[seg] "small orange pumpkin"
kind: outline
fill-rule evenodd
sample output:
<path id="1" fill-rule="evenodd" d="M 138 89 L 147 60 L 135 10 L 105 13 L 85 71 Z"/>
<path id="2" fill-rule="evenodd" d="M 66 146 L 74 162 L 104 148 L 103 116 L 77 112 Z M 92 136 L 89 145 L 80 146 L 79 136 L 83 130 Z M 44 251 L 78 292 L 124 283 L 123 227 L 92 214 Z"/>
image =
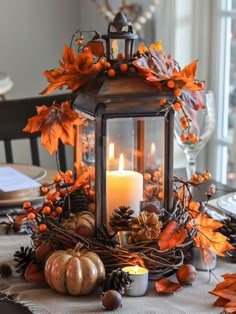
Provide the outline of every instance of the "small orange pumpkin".
<path id="1" fill-rule="evenodd" d="M 105 278 L 105 270 L 104 265 L 99 256 L 95 253 L 86 249 L 82 248 L 78 250 L 73 250 L 71 249 L 66 251 L 62 250 L 56 251 L 50 255 L 46 262 L 44 270 L 46 280 L 49 285 L 52 289 L 64 294 L 77 295 L 85 295 L 89 294 L 97 288 Z"/>
<path id="2" fill-rule="evenodd" d="M 87 211 L 83 211 L 72 215 L 68 218 L 63 220 L 60 224 L 67 229 L 72 230 L 74 230 L 76 233 L 85 237 L 90 237 L 94 236 L 95 228 L 95 217 L 91 212 Z"/>

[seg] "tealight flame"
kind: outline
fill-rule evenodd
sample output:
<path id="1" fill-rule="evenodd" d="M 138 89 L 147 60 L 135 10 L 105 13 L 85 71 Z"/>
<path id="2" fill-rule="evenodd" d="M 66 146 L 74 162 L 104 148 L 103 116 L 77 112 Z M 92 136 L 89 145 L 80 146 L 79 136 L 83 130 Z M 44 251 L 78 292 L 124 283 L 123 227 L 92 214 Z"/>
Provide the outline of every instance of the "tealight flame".
<path id="1" fill-rule="evenodd" d="M 114 159 L 114 143 L 111 142 L 109 145 L 108 154 L 109 161 L 115 160 Z"/>
<path id="2" fill-rule="evenodd" d="M 134 268 L 134 273 L 136 274 L 138 271 L 138 265 L 135 265 Z"/>
<path id="3" fill-rule="evenodd" d="M 122 154 L 120 154 L 119 163 L 119 172 L 122 172 L 124 169 L 124 155 Z"/>
<path id="4" fill-rule="evenodd" d="M 151 151 L 150 149 L 151 156 L 154 156 L 156 152 L 156 146 L 154 142 L 152 142 L 151 145 Z"/>

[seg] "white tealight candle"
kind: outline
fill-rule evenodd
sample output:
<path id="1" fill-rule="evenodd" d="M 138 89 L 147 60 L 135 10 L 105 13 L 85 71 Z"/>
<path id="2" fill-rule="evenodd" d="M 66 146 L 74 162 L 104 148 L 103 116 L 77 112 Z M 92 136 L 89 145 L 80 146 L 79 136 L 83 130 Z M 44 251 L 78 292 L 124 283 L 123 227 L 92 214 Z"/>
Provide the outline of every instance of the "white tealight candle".
<path id="1" fill-rule="evenodd" d="M 140 209 L 140 202 L 143 198 L 143 175 L 137 172 L 128 170 L 123 170 L 124 166 L 124 157 L 121 153 L 119 165 L 119 170 L 115 171 L 107 171 L 106 176 L 106 220 L 108 225 L 111 214 L 112 216 L 112 211 L 116 208 L 120 206 L 130 206 L 134 211 L 134 216 L 139 215 Z"/>
<path id="2" fill-rule="evenodd" d="M 148 286 L 148 269 L 136 265 L 134 266 L 129 266 L 122 268 L 122 270 L 129 273 L 131 278 L 133 281 L 130 288 L 128 289 L 127 290 L 125 294 L 128 296 L 142 296 L 146 293 Z"/>

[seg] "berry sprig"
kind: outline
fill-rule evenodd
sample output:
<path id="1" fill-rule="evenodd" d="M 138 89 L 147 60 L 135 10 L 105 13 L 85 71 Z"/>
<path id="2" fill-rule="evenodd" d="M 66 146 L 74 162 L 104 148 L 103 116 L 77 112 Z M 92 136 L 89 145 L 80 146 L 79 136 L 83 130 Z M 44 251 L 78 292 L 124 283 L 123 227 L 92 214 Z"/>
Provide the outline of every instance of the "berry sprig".
<path id="1" fill-rule="evenodd" d="M 63 212 L 63 206 L 65 198 L 69 192 L 68 188 L 72 185 L 74 181 L 72 177 L 73 174 L 71 170 L 67 170 L 65 173 L 59 172 L 53 176 L 53 183 L 44 185 L 41 188 L 41 193 L 43 194 L 44 200 L 43 204 L 40 206 L 34 207 L 31 203 L 27 201 L 23 203 L 23 208 L 25 213 L 17 217 L 19 220 L 26 219 L 31 222 L 34 226 L 38 228 L 38 230 L 42 232 L 47 229 L 47 222 L 46 224 L 47 217 L 50 217 L 59 220 Z"/>
<path id="2" fill-rule="evenodd" d="M 197 188 L 202 184 L 211 179 L 211 174 L 207 171 L 203 171 L 202 173 L 198 174 L 194 173 L 190 178 L 188 181 L 185 181 L 176 177 L 174 177 L 174 195 L 177 200 L 177 204 L 180 203 L 182 208 L 187 210 L 189 215 L 194 216 L 197 212 L 198 214 L 201 207 L 202 207 L 202 203 L 194 200 L 191 188 L 193 187 Z M 206 193 L 207 199 L 208 201 L 211 196 L 212 196 L 214 192 L 212 188 L 211 190 L 212 194 L 208 196 Z"/>
<path id="3" fill-rule="evenodd" d="M 181 114 L 180 118 L 179 119 L 179 124 L 182 131 L 179 137 L 182 143 L 183 142 L 189 141 L 193 144 L 195 144 L 199 142 L 199 136 L 194 133 L 190 131 L 192 121 L 188 114 L 186 113 L 185 108 L 186 105 L 183 99 L 181 99 L 182 92 L 180 88 L 175 88 L 177 89 L 173 89 L 174 96 L 173 100 L 170 101 L 165 98 L 164 97 L 159 99 L 159 103 L 160 105 L 165 107 L 166 110 L 169 110 L 171 108 L 179 114 Z M 172 81 L 167 81 L 167 86 L 170 88 L 171 84 L 169 83 L 174 81 Z M 168 86 L 168 82 L 169 84 L 170 86 Z"/>

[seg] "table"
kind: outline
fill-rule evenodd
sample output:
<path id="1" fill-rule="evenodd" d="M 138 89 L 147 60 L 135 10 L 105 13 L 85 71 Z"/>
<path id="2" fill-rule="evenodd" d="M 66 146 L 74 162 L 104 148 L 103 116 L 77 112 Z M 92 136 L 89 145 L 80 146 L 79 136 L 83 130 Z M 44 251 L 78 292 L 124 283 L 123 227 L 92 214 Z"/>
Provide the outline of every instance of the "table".
<path id="1" fill-rule="evenodd" d="M 202 271 L 198 272 L 197 277 L 192 286 L 186 287 L 182 290 L 172 295 L 159 296 L 155 290 L 153 281 L 149 281 L 149 288 L 146 295 L 142 297 L 132 297 L 124 296 L 122 300 L 122 308 L 112 312 L 107 310 L 106 313 L 123 313 L 130 314 L 134 313 L 161 314 L 190 314 L 194 313 L 198 314 L 203 313 L 220 313 L 222 308 L 213 306 L 216 297 L 207 292 L 212 290 L 218 282 L 224 279 L 220 276 L 225 273 L 232 273 L 236 271 L 235 264 L 231 264 L 218 257 L 216 270 L 212 271 L 214 275 L 209 282 L 209 273 Z M 0 291 L 8 295 L 14 295 L 16 301 L 27 306 L 19 309 L 17 305 L 11 304 L 13 308 L 9 309 L 3 308 L 3 304 L 0 300 L 0 313 L 15 314 L 27 314 L 31 313 L 40 314 L 60 314 L 91 313 L 95 314 L 104 312 L 100 297 L 101 291 L 99 290 L 88 296 L 73 297 L 60 294 L 52 290 L 47 286 L 40 286 L 28 282 L 21 278 L 17 277 L 15 272 L 12 277 L 7 279 L 0 278 Z M 30 236 L 22 234 L 9 234 L 11 235 L 0 234 L 0 263 L 6 263 L 13 266 L 13 253 L 21 247 L 30 245 Z M 217 184 L 219 189 L 215 197 L 217 197 L 226 192 L 232 192 L 225 186 Z"/>
<path id="2" fill-rule="evenodd" d="M 214 275 L 209 282 L 209 276 L 207 272 L 203 271 L 198 272 L 196 280 L 191 287 L 186 287 L 182 290 L 172 295 L 161 296 L 156 293 L 154 286 L 154 282 L 150 282 L 148 291 L 146 295 L 142 297 L 133 297 L 123 296 L 123 306 L 114 313 L 131 313 L 164 314 L 205 313 L 220 313 L 223 308 L 215 307 L 212 304 L 217 298 L 207 292 L 215 287 L 217 280 L 222 281 L 221 274 L 235 272 L 235 264 L 228 263 L 219 258 L 217 258 L 217 268 L 213 271 Z M 28 282 L 18 277 L 14 272 L 12 277 L 5 280 L 3 279 L 0 280 L 0 290 L 9 295 L 15 295 L 17 301 L 27 305 L 32 312 L 38 314 L 57 314 L 94 313 L 100 313 L 104 311 L 100 298 L 100 291 L 96 291 L 93 295 L 76 297 L 62 295 L 52 290 L 46 286 L 39 286 Z M 7 263 L 12 266 L 13 264 L 13 254 L 21 245 L 25 246 L 30 245 L 30 235 L 21 235 L 11 234 L 9 235 L 0 235 L 0 253 L 1 251 L 0 263 Z M 18 314 L 25 312 L 6 312 L 9 314 L 17 313 Z M 1 301 L 0 304 L 0 313 L 6 313 L 1 310 Z M 105 312 L 110 314 L 110 311 Z"/>

